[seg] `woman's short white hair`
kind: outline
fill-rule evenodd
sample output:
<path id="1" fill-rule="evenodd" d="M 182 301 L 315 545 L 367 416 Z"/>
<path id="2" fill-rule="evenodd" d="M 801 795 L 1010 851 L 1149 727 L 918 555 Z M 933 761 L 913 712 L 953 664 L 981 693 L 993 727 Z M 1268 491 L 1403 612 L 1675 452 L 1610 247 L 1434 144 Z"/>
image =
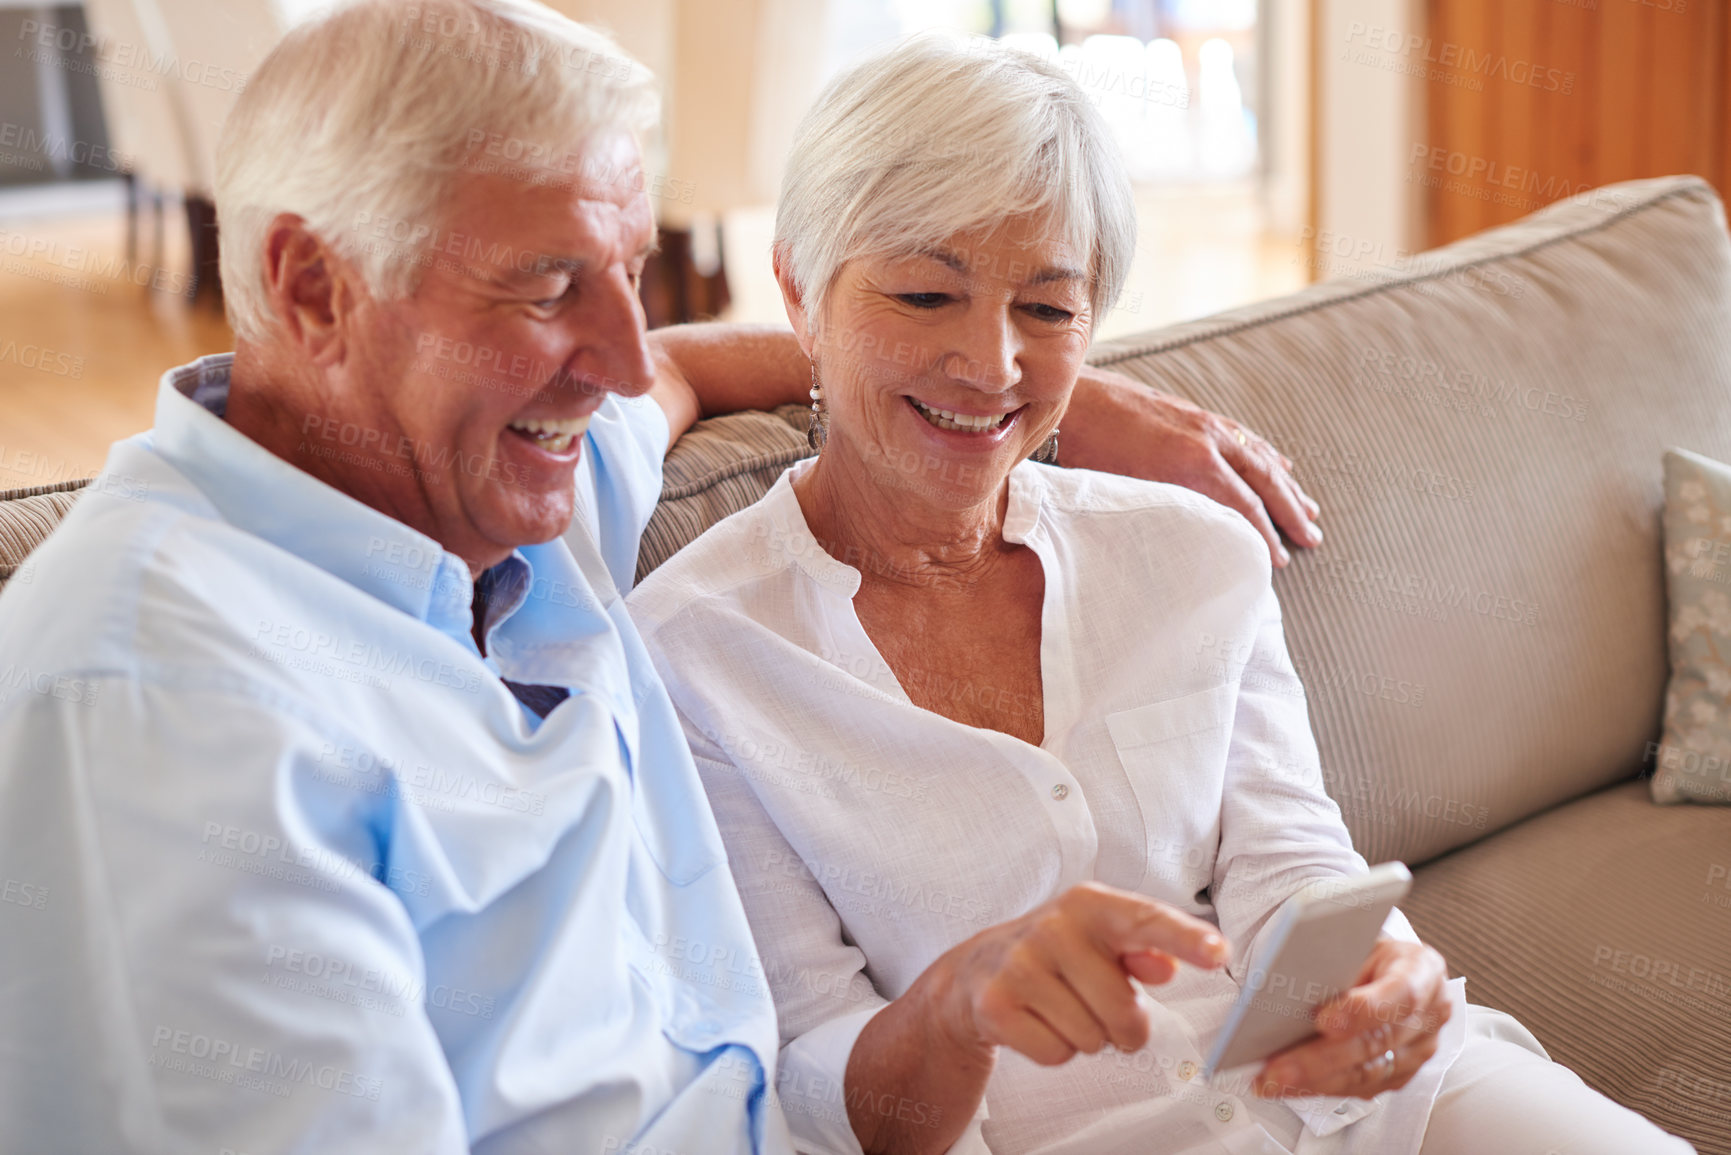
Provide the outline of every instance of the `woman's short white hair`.
<path id="1" fill-rule="evenodd" d="M 357 265 L 375 297 L 390 300 L 408 293 L 442 237 L 438 217 L 455 176 L 461 171 L 503 171 L 538 180 L 631 179 L 631 174 L 597 174 L 582 157 L 583 145 L 598 132 L 624 129 L 640 138 L 656 124 L 659 107 L 653 76 L 606 36 L 528 0 L 360 0 L 291 30 L 255 72 L 225 123 L 218 147 L 215 198 L 222 235 L 221 271 L 229 318 L 238 336 L 260 340 L 272 313 L 264 292 L 262 248 L 269 222 L 280 213 L 298 214 L 316 234 Z"/>
<path id="2" fill-rule="evenodd" d="M 798 127 L 785 174 L 776 222 L 775 250 L 809 312 L 820 316 L 828 289 L 844 262 L 859 256 L 904 254 L 932 249 L 958 232 L 988 227 L 1014 214 L 1052 211 L 1065 240 L 1090 259 L 1095 323 L 1117 301 L 1136 245 L 1132 187 L 1120 155 L 1105 125 L 1079 86 L 1056 65 L 986 38 L 924 33 L 852 68 L 830 84 Z"/>

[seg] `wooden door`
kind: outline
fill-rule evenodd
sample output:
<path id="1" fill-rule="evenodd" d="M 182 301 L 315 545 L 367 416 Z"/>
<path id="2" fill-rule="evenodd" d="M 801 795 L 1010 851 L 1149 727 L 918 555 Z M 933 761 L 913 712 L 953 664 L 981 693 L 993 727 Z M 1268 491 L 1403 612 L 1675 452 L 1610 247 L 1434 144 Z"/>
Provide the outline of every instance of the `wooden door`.
<path id="1" fill-rule="evenodd" d="M 1428 0 L 1425 43 L 1405 49 L 1406 61 L 1426 77 L 1426 140 L 1415 143 L 1409 156 L 1409 179 L 1421 186 L 1428 243 L 1435 246 L 1524 215 L 1552 201 L 1615 181 L 1688 172 L 1711 179 L 1723 198 L 1731 194 L 1731 26 L 1725 0 Z"/>

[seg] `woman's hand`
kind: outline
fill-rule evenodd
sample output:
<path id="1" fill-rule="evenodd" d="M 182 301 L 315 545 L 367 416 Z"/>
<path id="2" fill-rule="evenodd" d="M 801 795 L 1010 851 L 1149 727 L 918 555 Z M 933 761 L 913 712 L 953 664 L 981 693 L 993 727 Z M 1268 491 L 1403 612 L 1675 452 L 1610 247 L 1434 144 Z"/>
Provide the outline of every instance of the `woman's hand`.
<path id="1" fill-rule="evenodd" d="M 1117 373 L 1088 366 L 1083 368 L 1061 425 L 1059 456 L 1062 464 L 1180 485 L 1201 493 L 1243 514 L 1264 537 L 1277 567 L 1290 561 L 1281 539 L 1281 531 L 1299 546 L 1314 547 L 1323 540 L 1315 522 L 1321 507 L 1303 491 L 1291 474 L 1292 462 L 1260 436 L 1237 423 Z"/>
<path id="2" fill-rule="evenodd" d="M 1059 1065 L 1080 1052 L 1097 1052 L 1109 1044 L 1128 1051 L 1145 1046 L 1152 1026 L 1132 977 L 1151 984 L 1169 981 L 1182 961 L 1213 969 L 1228 959 L 1227 942 L 1215 927 L 1155 900 L 1087 882 L 1019 918 L 984 930 L 937 958 L 902 995 L 876 1014 L 861 1031 L 850 1054 L 844 1080 L 849 1121 L 865 1151 L 917 1155 L 948 1150 L 968 1125 L 982 1097 L 1000 1046 L 1007 1046 L 1045 1065 Z"/>
<path id="3" fill-rule="evenodd" d="M 1421 944 L 1385 938 L 1377 943 L 1358 978 L 1357 986 L 1317 1011 L 1315 1023 L 1322 1036 L 1275 1055 L 1259 1075 L 1254 1088 L 1260 1096 L 1319 1095 L 1370 1098 L 1384 1091 L 1402 1088 L 1437 1050 L 1439 1030 L 1450 1018 L 1446 965 L 1437 950 Z"/>
<path id="4" fill-rule="evenodd" d="M 988 929 L 952 949 L 932 965 L 942 993 L 937 1000 L 938 1020 L 958 1046 L 975 1051 L 1007 1046 L 1046 1066 L 1062 1064 L 1079 1052 L 1096 1053 L 1108 1045 L 1132 1052 L 1148 1043 L 1150 1020 L 1132 978 L 1153 984 L 1169 981 L 1182 961 L 1209 968 L 1221 966 L 1229 955 L 1226 941 L 1215 927 L 1155 900 L 1092 883 L 1077 886 L 1022 917 Z"/>

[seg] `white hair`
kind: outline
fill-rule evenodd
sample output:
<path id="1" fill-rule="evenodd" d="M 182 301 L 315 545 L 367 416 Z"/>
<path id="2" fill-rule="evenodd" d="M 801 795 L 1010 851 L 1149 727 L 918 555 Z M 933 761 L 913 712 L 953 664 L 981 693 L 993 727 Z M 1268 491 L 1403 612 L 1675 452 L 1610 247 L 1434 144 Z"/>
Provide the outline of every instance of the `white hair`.
<path id="1" fill-rule="evenodd" d="M 801 122 L 792 145 L 776 220 L 775 249 L 809 313 L 820 315 L 828 289 L 844 262 L 862 255 L 898 255 L 933 249 L 958 232 L 981 229 L 1023 213 L 1052 212 L 1062 237 L 1090 260 L 1092 308 L 1097 321 L 1116 302 L 1136 246 L 1133 192 L 1123 161 L 1105 125 L 1079 86 L 1057 66 L 992 40 L 920 34 L 854 67 L 832 82 Z"/>
<path id="2" fill-rule="evenodd" d="M 230 323 L 241 338 L 261 339 L 273 314 L 265 294 L 262 246 L 271 220 L 281 213 L 297 214 L 322 239 L 359 268 L 369 291 L 382 300 L 410 293 L 439 238 L 438 217 L 459 171 L 509 171 L 531 179 L 573 179 L 586 142 L 600 131 L 624 130 L 640 138 L 655 125 L 660 109 L 652 75 L 606 36 L 528 0 L 360 0 L 290 31 L 253 75 L 225 123 L 218 146 L 215 198 L 222 235 L 221 272 Z"/>

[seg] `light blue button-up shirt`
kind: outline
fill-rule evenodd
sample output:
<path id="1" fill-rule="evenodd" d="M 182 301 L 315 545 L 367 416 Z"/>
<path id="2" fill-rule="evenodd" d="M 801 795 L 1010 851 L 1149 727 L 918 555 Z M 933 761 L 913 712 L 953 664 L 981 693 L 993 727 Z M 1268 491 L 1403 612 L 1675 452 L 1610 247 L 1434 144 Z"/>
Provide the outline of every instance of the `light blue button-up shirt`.
<path id="1" fill-rule="evenodd" d="M 115 445 L 102 476 L 0 600 L 0 1115 L 0 1150 L 40 1152 L 609 1152 L 681 1155 L 786 1149 L 772 1078 L 778 1039 L 767 989 L 681 727 L 618 597 L 658 491 L 667 425 L 651 402 L 609 399 L 585 435 L 577 518 L 565 540 L 518 549 L 508 564 L 514 593 L 490 613 L 486 659 L 471 640 L 470 572 L 436 542 L 283 462 L 223 422 L 230 357 L 208 357 L 164 376 L 153 430 Z M 500 678 L 571 691 L 543 720 L 519 704 Z"/>

